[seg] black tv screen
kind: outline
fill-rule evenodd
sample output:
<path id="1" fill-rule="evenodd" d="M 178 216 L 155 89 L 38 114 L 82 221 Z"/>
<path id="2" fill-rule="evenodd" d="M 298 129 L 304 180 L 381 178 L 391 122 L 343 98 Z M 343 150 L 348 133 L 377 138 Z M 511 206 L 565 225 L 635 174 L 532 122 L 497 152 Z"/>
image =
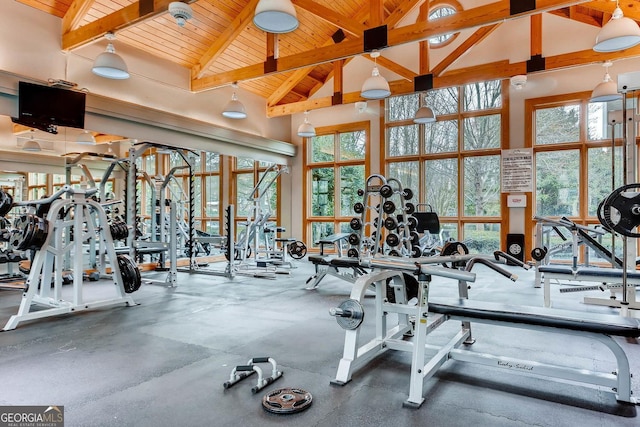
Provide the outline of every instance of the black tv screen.
<path id="1" fill-rule="evenodd" d="M 18 104 L 18 119 L 20 123 L 40 128 L 52 125 L 78 128 L 84 129 L 86 94 L 82 92 L 20 81 L 19 85 Z"/>

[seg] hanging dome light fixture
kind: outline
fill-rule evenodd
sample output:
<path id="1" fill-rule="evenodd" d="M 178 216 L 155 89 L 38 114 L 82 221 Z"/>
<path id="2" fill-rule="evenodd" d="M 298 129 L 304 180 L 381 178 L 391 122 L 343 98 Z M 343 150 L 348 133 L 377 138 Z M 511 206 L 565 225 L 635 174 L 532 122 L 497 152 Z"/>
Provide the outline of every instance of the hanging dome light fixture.
<path id="1" fill-rule="evenodd" d="M 120 80 L 129 78 L 130 76 L 127 65 L 119 55 L 115 53 L 113 42 L 116 38 L 114 33 L 109 32 L 104 36 L 109 42 L 105 51 L 96 58 L 93 65 L 92 72 L 97 75 L 104 78 Z"/>
<path id="2" fill-rule="evenodd" d="M 298 136 L 303 137 L 312 137 L 316 136 L 316 134 L 315 127 L 309 122 L 308 115 L 308 111 L 304 112 L 305 116 L 304 121 L 299 127 L 297 133 Z"/>
<path id="3" fill-rule="evenodd" d="M 422 106 L 419 107 L 415 114 L 414 119 L 414 123 L 422 124 L 431 123 L 436 121 L 436 116 L 431 108 L 427 104 L 427 95 L 426 92 L 422 98 L 423 99 Z"/>
<path id="4" fill-rule="evenodd" d="M 290 0 L 260 0 L 257 5 L 254 14 L 253 23 L 260 29 L 266 32 L 279 34 L 291 32 L 298 28 L 299 24 L 295 8 Z"/>
<path id="5" fill-rule="evenodd" d="M 380 75 L 377 65 L 377 59 L 380 55 L 380 52 L 374 51 L 370 55 L 374 60 L 374 66 L 371 77 L 367 78 L 363 84 L 360 95 L 366 99 L 383 99 L 387 97 L 391 94 L 389 84 L 385 78 Z"/>
<path id="6" fill-rule="evenodd" d="M 611 18 L 601 29 L 596 38 L 596 42 L 592 49 L 597 52 L 614 52 L 624 50 L 640 44 L 640 28 L 634 20 L 623 16 L 623 12 L 619 6 L 619 2 L 616 0 L 616 7 Z"/>
<path id="7" fill-rule="evenodd" d="M 231 99 L 227 104 L 223 110 L 222 115 L 225 117 L 233 119 L 243 119 L 247 117 L 247 114 L 244 105 L 239 101 L 237 97 L 236 90 L 238 87 L 237 82 L 233 82 L 232 86 L 234 90 Z"/>
<path id="8" fill-rule="evenodd" d="M 618 93 L 617 86 L 616 82 L 612 80 L 609 74 L 608 70 L 612 63 L 611 61 L 606 61 L 602 64 L 605 69 L 605 74 L 602 82 L 597 85 L 592 92 L 590 102 L 607 102 L 617 100 L 621 98 L 622 94 Z"/>

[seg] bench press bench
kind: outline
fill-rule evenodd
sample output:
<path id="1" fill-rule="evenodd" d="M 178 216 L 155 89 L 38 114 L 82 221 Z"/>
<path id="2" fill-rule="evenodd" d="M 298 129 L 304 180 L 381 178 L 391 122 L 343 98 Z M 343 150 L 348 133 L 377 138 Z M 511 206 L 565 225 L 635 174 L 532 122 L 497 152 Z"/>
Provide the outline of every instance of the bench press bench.
<path id="1" fill-rule="evenodd" d="M 536 272 L 541 273 L 544 291 L 544 307 L 551 307 L 550 284 L 551 279 L 610 284 L 618 284 L 622 283 L 623 269 L 613 268 L 581 267 L 574 270 L 571 266 L 559 265 L 539 265 Z M 636 271 L 627 271 L 627 283 L 629 287 L 640 286 L 640 272 Z M 580 289 L 585 290 L 593 290 L 597 288 L 588 287 L 576 287 L 576 290 Z M 592 299 L 585 299 L 585 302 L 593 303 Z M 608 303 L 603 305 L 611 305 L 612 301 Z M 606 289 L 603 286 L 602 290 Z"/>
<path id="2" fill-rule="evenodd" d="M 315 272 L 306 282 L 308 290 L 316 289 L 327 274 L 352 283 L 365 271 L 356 264 L 344 262 L 341 260 L 346 243 L 350 233 L 337 233 L 322 238 L 316 243 L 320 246 L 320 251 L 319 255 L 309 255 L 308 260 L 314 264 Z M 334 247 L 336 251 L 337 257 L 324 255 L 328 247 Z M 341 267 L 350 271 L 340 271 Z"/>
<path id="3" fill-rule="evenodd" d="M 605 387 L 612 391 L 618 401 L 637 404 L 639 399 L 632 397 L 630 364 L 624 350 L 616 339 L 632 339 L 640 337 L 640 320 L 615 315 L 475 301 L 464 298 L 441 298 L 429 300 L 430 275 L 445 274 L 439 269 L 423 265 L 411 267 L 407 265 L 401 269 L 372 272 L 357 280 L 347 301 L 329 313 L 346 320 L 344 348 L 335 379 L 330 383 L 342 386 L 351 381 L 354 370 L 360 369 L 380 355 L 390 350 L 398 350 L 411 353 L 409 395 L 403 406 L 416 409 L 424 402 L 423 385 L 425 380 L 430 378 L 449 360 L 468 362 L 501 369 L 519 374 L 525 374 L 594 387 Z M 617 369 L 598 371 L 559 364 L 553 364 L 467 350 L 462 346 L 474 344 L 471 326 L 473 322 L 491 325 L 575 336 L 600 342 L 613 352 Z M 405 280 L 402 276 L 410 271 L 419 273 L 417 304 L 413 305 L 409 299 L 396 296 L 396 302 L 389 302 L 386 296 L 387 282 L 392 279 L 396 286 Z M 429 335 L 449 320 L 462 322 L 460 330 L 443 345 L 430 344 Z M 376 331 L 374 338 L 367 342 L 360 343 L 360 324 L 364 318 L 375 319 Z M 364 313 L 361 303 L 370 286 L 376 287 L 375 313 Z M 475 277 L 459 277 L 460 287 L 466 292 L 466 281 L 475 281 Z M 406 282 L 402 287 L 406 296 Z M 454 271 L 446 273 L 453 278 Z M 432 356 L 427 359 L 427 349 Z"/>

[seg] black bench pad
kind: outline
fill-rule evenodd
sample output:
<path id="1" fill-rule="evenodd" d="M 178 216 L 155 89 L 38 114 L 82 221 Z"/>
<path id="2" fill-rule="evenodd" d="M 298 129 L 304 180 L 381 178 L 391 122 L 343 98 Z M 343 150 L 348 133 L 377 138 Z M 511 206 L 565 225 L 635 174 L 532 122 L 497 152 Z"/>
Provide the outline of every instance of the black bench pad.
<path id="1" fill-rule="evenodd" d="M 589 312 L 578 312 L 566 310 L 527 306 L 517 306 L 490 302 L 451 298 L 452 299 L 438 299 L 429 303 L 429 312 L 472 319 L 493 321 L 517 324 L 522 324 L 604 334 L 608 335 L 626 337 L 640 337 L 640 320 L 614 315 Z"/>
<path id="2" fill-rule="evenodd" d="M 339 258 L 335 258 L 330 261 L 331 265 L 337 267 L 348 267 L 353 268 L 358 267 L 360 266 L 360 262 L 358 258 L 354 258 L 343 257 Z"/>
<path id="3" fill-rule="evenodd" d="M 574 274 L 574 270 L 569 266 L 559 265 L 542 265 L 537 267 L 537 270 L 542 273 L 554 273 L 572 275 Z"/>
<path id="4" fill-rule="evenodd" d="M 330 265 L 330 260 L 324 257 L 320 256 L 319 256 L 312 255 L 308 256 L 308 261 L 312 262 L 313 264 L 320 265 Z"/>

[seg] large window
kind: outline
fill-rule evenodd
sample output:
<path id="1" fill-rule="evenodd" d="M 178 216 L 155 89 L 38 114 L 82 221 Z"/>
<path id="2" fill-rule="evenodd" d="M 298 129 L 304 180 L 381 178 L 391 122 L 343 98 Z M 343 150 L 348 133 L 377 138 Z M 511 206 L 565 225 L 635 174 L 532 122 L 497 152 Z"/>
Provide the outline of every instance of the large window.
<path id="1" fill-rule="evenodd" d="M 504 140 L 507 110 L 503 103 L 503 89 L 500 81 L 489 81 L 429 91 L 423 99 L 417 94 L 392 97 L 387 100 L 385 167 L 385 176 L 398 179 L 407 187 L 415 191 L 414 203 L 418 203 L 418 210 L 434 210 L 440 217 L 444 237 L 464 241 L 474 253 L 500 249 L 501 217 L 500 176 L 500 151 L 506 144 Z M 432 108 L 437 117 L 436 123 L 414 124 L 413 119 L 416 110 L 422 104 Z"/>
<path id="2" fill-rule="evenodd" d="M 553 218 L 566 217 L 580 225 L 598 225 L 597 212 L 599 204 L 611 191 L 622 184 L 622 125 L 609 125 L 608 115 L 614 111 L 622 109 L 622 102 L 602 103 L 588 103 L 589 92 L 529 100 L 526 104 L 526 127 L 532 131 L 527 137 L 527 144 L 533 147 L 535 168 L 534 215 Z M 561 243 L 561 237 L 550 227 L 545 227 L 543 234 L 548 244 Z M 569 247 L 565 252 L 556 252 L 555 258 L 570 258 L 572 254 Z M 581 258 L 586 255 L 581 247 Z M 568 230 L 564 230 L 565 237 L 570 234 Z M 536 225 L 532 223 L 528 225 L 533 229 Z"/>
<path id="3" fill-rule="evenodd" d="M 234 194 L 233 199 L 235 204 L 236 226 L 236 234 L 240 235 L 244 230 L 243 223 L 250 219 L 278 225 L 279 214 L 278 210 L 279 202 L 279 177 L 283 170 L 280 166 L 266 162 L 256 161 L 250 158 L 238 157 L 232 159 L 233 166 L 232 171 L 234 186 Z"/>
<path id="4" fill-rule="evenodd" d="M 315 243 L 321 238 L 331 234 L 342 232 L 350 232 L 349 223 L 354 214 L 352 205 L 363 198 L 358 195 L 358 189 L 364 189 L 366 174 L 365 162 L 367 157 L 369 122 L 363 122 L 346 125 L 316 129 L 317 136 L 307 139 L 305 147 L 306 195 L 306 215 L 305 240 L 308 246 L 315 247 Z"/>

